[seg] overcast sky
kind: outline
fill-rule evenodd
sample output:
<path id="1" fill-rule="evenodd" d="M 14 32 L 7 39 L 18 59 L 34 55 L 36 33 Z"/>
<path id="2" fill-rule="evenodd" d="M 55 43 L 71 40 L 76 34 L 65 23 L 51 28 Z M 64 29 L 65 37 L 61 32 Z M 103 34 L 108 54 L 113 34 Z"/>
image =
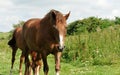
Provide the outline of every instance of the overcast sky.
<path id="1" fill-rule="evenodd" d="M 31 18 L 41 18 L 52 9 L 54 9 L 58 10 L 64 14 L 69 13 L 67 12 L 71 11 L 71 14 L 67 22 L 69 23 L 74 21 L 80 19 L 86 18 L 92 16 L 104 18 L 107 18 L 114 19 L 115 16 L 120 16 L 120 0 L 0 0 L 0 32 L 7 32 L 14 28 L 13 27 L 12 25 L 17 23 L 22 20 L 23 21 L 25 21 Z"/>

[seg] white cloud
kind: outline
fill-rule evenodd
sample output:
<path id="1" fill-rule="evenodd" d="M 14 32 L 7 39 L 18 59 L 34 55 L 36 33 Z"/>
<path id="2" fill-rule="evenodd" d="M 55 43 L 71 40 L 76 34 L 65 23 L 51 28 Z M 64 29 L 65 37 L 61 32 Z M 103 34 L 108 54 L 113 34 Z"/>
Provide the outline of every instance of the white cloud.
<path id="1" fill-rule="evenodd" d="M 120 10 L 116 9 L 112 10 L 112 16 L 120 16 Z"/>
<path id="2" fill-rule="evenodd" d="M 40 18 L 44 16 L 47 12 L 49 12 L 50 9 L 55 9 L 60 11 L 64 14 L 69 13 L 67 12 L 71 11 L 71 14 L 68 20 L 68 24 L 69 23 L 78 19 L 84 18 L 86 17 L 93 16 L 112 18 L 115 16 L 119 16 L 120 10 L 120 3 L 119 5 L 120 1 L 120 0 L 91 0 L 93 1 L 87 0 L 61 0 L 63 1 L 59 0 L 58 1 L 56 0 L 42 0 L 44 1 L 38 0 L 1 0 L 0 3 L 0 27 L 3 27 L 1 28 L 0 28 L 0 32 L 3 31 L 8 31 L 12 29 L 12 24 L 14 24 L 21 20 L 23 20 L 25 21 L 29 19 L 30 18 L 36 17 Z"/>
<path id="3" fill-rule="evenodd" d="M 1 0 L 0 3 L 0 8 L 5 8 L 8 7 L 6 8 L 11 7 L 13 6 L 13 2 L 9 0 Z"/>
<path id="4" fill-rule="evenodd" d="M 112 11 L 113 16 L 114 15 L 115 15 L 119 13 L 119 10 L 115 9 Z"/>
<path id="5" fill-rule="evenodd" d="M 106 0 L 98 0 L 98 5 L 102 7 L 108 7 L 109 6 L 109 2 Z"/>

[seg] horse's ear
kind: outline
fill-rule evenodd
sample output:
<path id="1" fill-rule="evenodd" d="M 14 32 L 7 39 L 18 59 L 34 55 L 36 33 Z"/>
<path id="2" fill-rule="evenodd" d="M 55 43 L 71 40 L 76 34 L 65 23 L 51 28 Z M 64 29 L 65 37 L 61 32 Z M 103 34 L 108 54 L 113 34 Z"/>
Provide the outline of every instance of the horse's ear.
<path id="1" fill-rule="evenodd" d="M 52 15 L 52 17 L 55 21 L 56 19 L 56 14 L 53 10 Z"/>
<path id="2" fill-rule="evenodd" d="M 67 20 L 70 14 L 70 10 L 69 13 L 64 16 L 66 20 Z"/>

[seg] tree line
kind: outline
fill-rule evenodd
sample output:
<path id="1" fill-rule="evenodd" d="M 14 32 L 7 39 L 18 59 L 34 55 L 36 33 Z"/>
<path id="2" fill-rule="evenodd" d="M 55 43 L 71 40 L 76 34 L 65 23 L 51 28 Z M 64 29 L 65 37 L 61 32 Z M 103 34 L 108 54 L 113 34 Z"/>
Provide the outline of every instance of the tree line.
<path id="1" fill-rule="evenodd" d="M 100 30 L 101 28 L 101 30 L 110 26 L 116 25 L 120 25 L 120 17 L 115 17 L 114 21 L 112 18 L 112 20 L 110 19 L 106 19 L 108 18 L 104 19 L 96 17 L 87 17 L 89 18 L 85 18 L 81 20 L 77 20 L 72 22 L 68 24 L 67 29 L 67 35 L 76 35 L 87 31 L 87 32 L 91 33 L 89 32 L 96 32 L 98 27 Z M 13 24 L 13 28 L 16 29 L 14 28 L 19 27 L 23 26 L 24 22 L 25 21 L 20 21 L 16 24 Z M 12 29 L 11 31 L 13 31 Z"/>
<path id="2" fill-rule="evenodd" d="M 81 20 L 77 20 L 69 24 L 67 29 L 67 33 L 68 35 L 79 34 L 83 32 L 87 32 L 86 31 L 90 33 L 91 32 L 96 32 L 98 27 L 100 30 L 101 28 L 101 30 L 110 26 L 116 25 L 120 25 L 120 17 L 115 17 L 114 21 L 112 18 L 112 20 L 110 19 L 104 19 L 96 17 L 87 17 L 89 18 L 85 18 Z"/>

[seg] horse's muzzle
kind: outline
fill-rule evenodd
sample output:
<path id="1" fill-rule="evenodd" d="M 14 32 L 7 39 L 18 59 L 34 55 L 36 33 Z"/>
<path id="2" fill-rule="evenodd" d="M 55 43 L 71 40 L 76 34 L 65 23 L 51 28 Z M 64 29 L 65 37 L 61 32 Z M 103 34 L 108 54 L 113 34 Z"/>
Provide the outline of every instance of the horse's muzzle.
<path id="1" fill-rule="evenodd" d="M 57 47 L 60 53 L 61 52 L 62 52 L 65 47 L 66 46 L 61 47 L 59 46 Z"/>

